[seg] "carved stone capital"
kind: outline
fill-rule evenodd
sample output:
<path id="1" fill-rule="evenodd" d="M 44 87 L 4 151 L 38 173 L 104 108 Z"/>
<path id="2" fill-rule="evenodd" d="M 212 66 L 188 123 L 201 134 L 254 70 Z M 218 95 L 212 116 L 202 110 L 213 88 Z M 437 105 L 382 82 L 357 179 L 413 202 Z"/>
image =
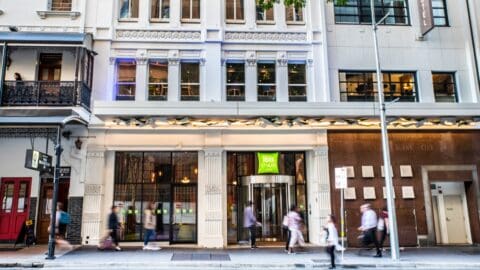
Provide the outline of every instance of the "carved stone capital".
<path id="1" fill-rule="evenodd" d="M 116 62 L 116 58 L 114 57 L 110 57 L 109 59 L 109 63 L 110 65 L 114 65 Z"/>
<path id="2" fill-rule="evenodd" d="M 314 63 L 313 59 L 308 59 L 307 62 L 308 67 L 313 67 Z"/>
<path id="3" fill-rule="evenodd" d="M 140 57 L 141 58 L 136 58 L 136 61 L 137 65 L 146 65 L 148 62 L 148 58 Z"/>
<path id="4" fill-rule="evenodd" d="M 168 64 L 172 66 L 178 66 L 180 62 L 180 59 L 178 58 L 169 58 L 168 60 Z"/>
<path id="5" fill-rule="evenodd" d="M 328 147 L 326 146 L 322 147 L 318 147 L 313 149 L 314 155 L 316 157 L 328 157 Z"/>
<path id="6" fill-rule="evenodd" d="M 247 63 L 247 66 L 254 67 L 257 65 L 257 59 L 253 58 L 249 58 L 244 61 Z"/>
<path id="7" fill-rule="evenodd" d="M 288 59 L 284 58 L 280 58 L 282 59 L 277 59 L 277 62 L 278 66 L 283 67 L 289 66 L 288 65 Z"/>
<path id="8" fill-rule="evenodd" d="M 206 62 L 206 59 L 204 58 L 200 58 L 199 60 L 200 66 L 204 66 Z"/>

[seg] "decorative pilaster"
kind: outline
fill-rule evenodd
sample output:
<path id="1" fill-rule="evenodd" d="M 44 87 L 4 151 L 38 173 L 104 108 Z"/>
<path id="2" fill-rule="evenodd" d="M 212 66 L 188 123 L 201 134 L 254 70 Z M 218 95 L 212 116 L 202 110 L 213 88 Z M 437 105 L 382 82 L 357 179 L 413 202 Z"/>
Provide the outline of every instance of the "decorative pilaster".
<path id="1" fill-rule="evenodd" d="M 308 174 L 308 193 L 310 213 L 309 236 L 311 242 L 315 244 L 320 244 L 320 235 L 322 226 L 326 223 L 327 215 L 331 213 L 330 185 L 328 155 L 328 146 L 322 146 L 316 148 L 311 151 L 307 152 L 307 168 L 309 169 Z"/>
<path id="2" fill-rule="evenodd" d="M 257 100 L 257 64 L 256 53 L 254 52 L 247 52 L 247 57 L 245 60 L 246 64 L 245 71 L 245 84 L 246 82 L 245 89 L 245 101 L 250 102 L 256 102 Z"/>
<path id="3" fill-rule="evenodd" d="M 198 188 L 199 192 L 198 196 L 200 208 L 199 206 L 199 222 L 198 226 L 199 230 L 199 245 L 208 248 L 223 248 L 226 244 L 226 236 L 224 233 L 224 226 L 226 218 L 225 208 L 226 186 L 223 182 L 224 176 L 223 162 L 222 161 L 223 153 L 222 149 L 214 148 L 209 148 L 200 153 L 202 163 L 200 169 Z"/>
<path id="4" fill-rule="evenodd" d="M 289 100 L 288 85 L 288 61 L 287 57 L 286 52 L 280 52 L 278 55 L 277 60 L 277 64 L 276 71 L 277 69 L 276 82 L 277 87 L 276 92 L 277 98 L 277 102 L 288 102 Z"/>
<path id="5" fill-rule="evenodd" d="M 180 79 L 179 81 L 180 72 L 179 68 L 180 64 L 180 60 L 178 57 L 178 53 L 174 53 L 172 57 L 168 59 L 168 101 L 179 101 L 180 93 Z"/>
<path id="6" fill-rule="evenodd" d="M 148 69 L 147 62 L 148 64 L 148 59 L 144 57 L 141 57 L 136 59 L 137 66 L 136 69 L 136 85 L 135 100 L 138 101 L 143 101 L 147 100 L 147 81 Z"/>
<path id="7" fill-rule="evenodd" d="M 83 204 L 83 215 L 82 220 L 83 224 L 82 229 L 82 236 L 83 244 L 92 245 L 97 244 L 102 235 L 102 221 L 104 217 L 102 212 L 104 187 L 103 183 L 105 162 L 105 151 L 89 151 L 87 153 L 85 190 Z"/>

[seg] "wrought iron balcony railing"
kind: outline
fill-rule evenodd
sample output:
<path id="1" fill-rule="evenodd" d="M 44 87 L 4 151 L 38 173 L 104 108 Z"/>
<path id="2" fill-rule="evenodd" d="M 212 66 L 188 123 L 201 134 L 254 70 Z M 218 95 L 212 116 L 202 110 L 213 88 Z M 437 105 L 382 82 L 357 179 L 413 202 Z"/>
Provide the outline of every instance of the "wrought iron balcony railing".
<path id="1" fill-rule="evenodd" d="M 2 101 L 2 106 L 82 106 L 88 110 L 90 109 L 91 89 L 84 83 L 76 81 L 5 81 Z"/>

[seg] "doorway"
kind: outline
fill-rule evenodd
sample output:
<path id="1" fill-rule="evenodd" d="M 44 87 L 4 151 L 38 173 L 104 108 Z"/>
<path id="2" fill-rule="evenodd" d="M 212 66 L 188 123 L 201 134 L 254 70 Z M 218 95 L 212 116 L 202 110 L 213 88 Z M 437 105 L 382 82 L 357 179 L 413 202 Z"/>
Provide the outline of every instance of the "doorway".
<path id="1" fill-rule="evenodd" d="M 50 179 L 42 179 L 41 183 L 40 194 L 39 209 L 37 221 L 37 242 L 40 244 L 44 244 L 48 243 L 49 234 L 48 229 L 50 222 L 52 208 L 53 190 L 53 181 Z M 62 181 L 59 183 L 58 198 L 58 202 L 63 203 L 63 210 L 68 210 L 68 204 L 69 181 Z"/>
<path id="2" fill-rule="evenodd" d="M 30 202 L 30 198 L 31 178 L 2 178 L 0 186 L 0 241 L 11 241 L 16 239 L 23 223 L 29 218 Z"/>
<path id="3" fill-rule="evenodd" d="M 257 220 L 261 225 L 257 231 L 257 241 L 262 242 L 277 242 L 286 240 L 282 226 L 283 217 L 287 214 L 288 208 L 293 201 L 293 195 L 291 191 L 294 190 L 294 177 L 283 175 L 255 175 L 242 178 L 242 184 L 244 192 L 242 205 L 246 205 L 247 201 L 252 201 Z M 243 219 L 243 215 L 239 216 Z"/>
<path id="4" fill-rule="evenodd" d="M 472 244 L 472 240 L 471 236 L 466 193 L 465 192 L 464 182 L 434 182 L 431 184 L 432 192 L 432 203 L 436 242 L 437 244 L 446 245 L 461 245 Z"/>

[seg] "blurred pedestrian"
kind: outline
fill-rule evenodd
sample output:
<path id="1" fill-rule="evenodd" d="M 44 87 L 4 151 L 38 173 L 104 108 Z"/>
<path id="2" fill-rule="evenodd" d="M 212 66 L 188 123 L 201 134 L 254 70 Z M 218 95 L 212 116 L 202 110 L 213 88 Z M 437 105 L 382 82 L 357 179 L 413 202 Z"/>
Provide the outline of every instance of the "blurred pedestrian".
<path id="1" fill-rule="evenodd" d="M 57 208 L 55 222 L 55 242 L 59 247 L 64 248 L 71 249 L 73 248 L 71 244 L 66 240 L 66 235 L 67 227 L 70 223 L 70 215 L 66 212 L 63 209 L 63 204 L 60 202 L 57 203 Z M 48 231 L 50 232 L 51 229 L 49 225 Z"/>
<path id="2" fill-rule="evenodd" d="M 375 257 L 382 257 L 382 253 L 377 239 L 377 228 L 378 222 L 376 213 L 371 208 L 371 204 L 364 204 L 359 208 L 362 214 L 361 221 L 361 225 L 358 229 L 362 232 L 362 243 L 365 248 L 368 248 L 369 245 L 373 243 L 376 249 L 376 253 Z"/>
<path id="3" fill-rule="evenodd" d="M 383 248 L 384 244 L 386 238 L 389 233 L 389 222 L 388 211 L 386 207 L 384 208 L 383 208 L 379 215 L 377 226 L 377 230 L 379 233 L 379 244 L 380 248 Z"/>
<path id="4" fill-rule="evenodd" d="M 244 210 L 244 227 L 249 229 L 250 239 L 251 249 L 255 249 L 257 248 L 256 243 L 256 227 L 258 224 L 257 220 L 254 213 L 253 205 L 252 201 L 248 201 L 245 209 Z"/>
<path id="5" fill-rule="evenodd" d="M 118 215 L 119 210 L 117 206 L 113 205 L 111 208 L 111 213 L 109 214 L 108 221 L 108 227 L 110 236 L 115 247 L 115 250 L 120 251 L 122 250 L 119 244 L 118 237 L 120 226 Z"/>
<path id="6" fill-rule="evenodd" d="M 332 215 L 328 215 L 327 219 L 327 223 L 325 227 L 323 228 L 326 230 L 327 234 L 327 253 L 328 253 L 330 257 L 331 265 L 329 269 L 333 269 L 336 267 L 335 262 L 335 251 L 338 245 L 339 245 L 339 241 L 338 232 L 336 228 L 336 220 L 334 216 Z"/>
<path id="7" fill-rule="evenodd" d="M 143 250 L 160 250 L 160 247 L 155 246 L 150 244 L 149 241 L 150 243 L 151 238 L 155 237 L 156 219 L 155 214 L 154 216 L 155 207 L 154 203 L 150 202 L 147 207 L 144 214 L 144 230 L 145 228 L 144 243 Z"/>
<path id="8" fill-rule="evenodd" d="M 302 229 L 303 220 L 302 219 L 299 213 L 299 208 L 294 205 L 292 205 L 290 210 L 288 214 L 287 213 L 288 218 L 290 234 L 289 250 L 288 254 L 293 254 L 295 245 L 298 243 L 300 247 L 304 247 L 305 244 L 301 229 Z"/>

